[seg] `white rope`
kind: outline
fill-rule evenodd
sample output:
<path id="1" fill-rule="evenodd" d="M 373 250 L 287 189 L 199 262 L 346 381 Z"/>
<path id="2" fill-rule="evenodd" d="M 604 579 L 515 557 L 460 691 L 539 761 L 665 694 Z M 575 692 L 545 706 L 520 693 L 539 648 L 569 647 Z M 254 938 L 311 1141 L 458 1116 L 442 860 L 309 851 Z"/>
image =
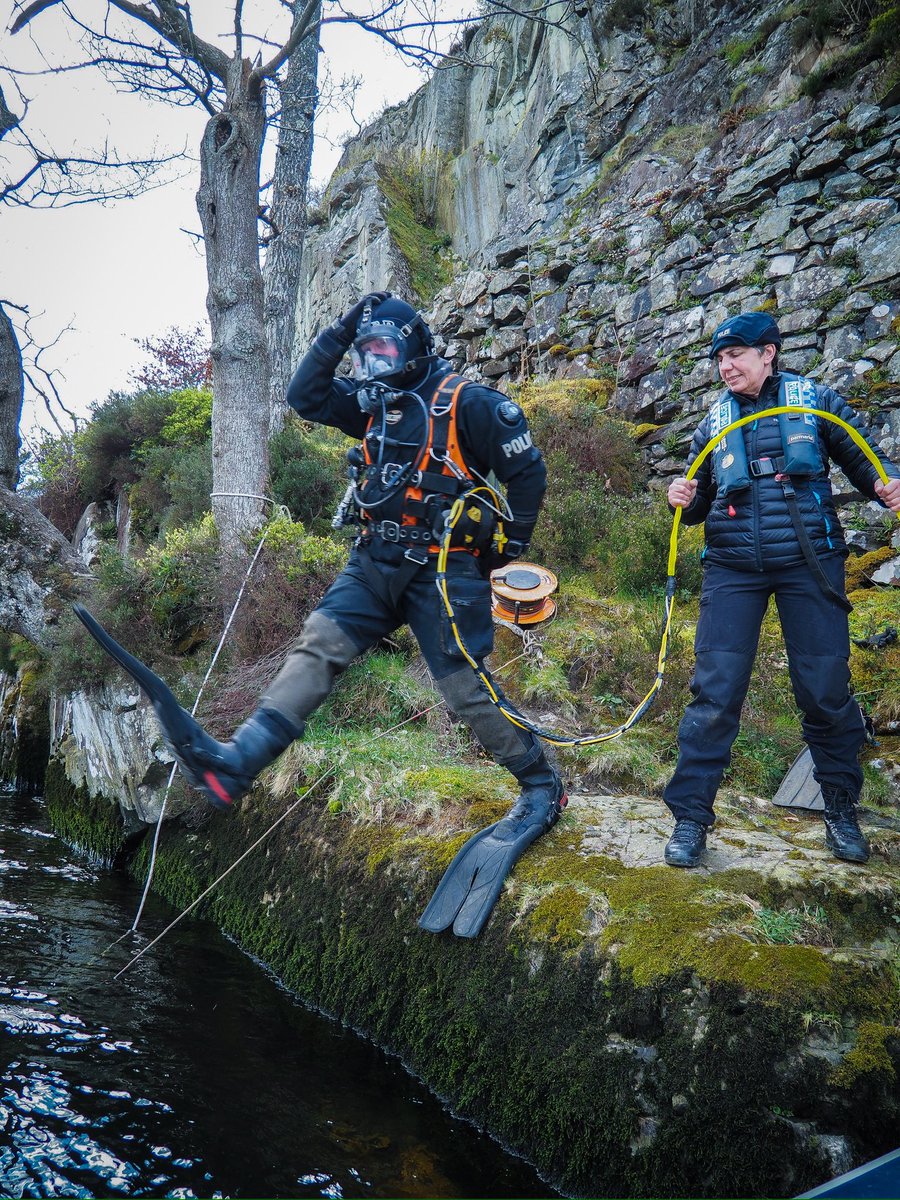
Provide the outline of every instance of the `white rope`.
<path id="1" fill-rule="evenodd" d="M 234 604 L 206 673 L 197 692 L 191 712 L 192 718 L 196 713 L 199 703 L 225 642 L 235 617 L 251 575 L 270 530 L 268 526 L 264 531 L 243 579 Z M 147 875 L 138 908 L 131 926 L 127 932 L 136 933 L 140 921 L 154 875 L 161 829 L 166 810 L 169 793 L 177 770 L 177 761 L 172 766 L 163 795 L 162 802 L 153 837 Z M 211 497 L 222 496 L 232 496 L 264 500 L 278 509 L 287 512 L 284 506 L 267 497 L 240 493 L 211 493 Z"/>
<path id="2" fill-rule="evenodd" d="M 171 922 L 112 977 L 117 980 L 146 953 L 163 938 L 191 912 L 241 863 L 270 836 L 273 831 L 325 780 L 335 772 L 338 764 L 334 763 L 313 782 L 263 833 Z M 395 732 L 410 722 L 418 719 L 443 703 L 439 700 L 427 708 L 419 711 L 390 728 L 381 732 L 360 747 L 364 751 L 379 740 Z M 498 674 L 524 656 L 524 651 L 501 665 L 493 674 Z"/>

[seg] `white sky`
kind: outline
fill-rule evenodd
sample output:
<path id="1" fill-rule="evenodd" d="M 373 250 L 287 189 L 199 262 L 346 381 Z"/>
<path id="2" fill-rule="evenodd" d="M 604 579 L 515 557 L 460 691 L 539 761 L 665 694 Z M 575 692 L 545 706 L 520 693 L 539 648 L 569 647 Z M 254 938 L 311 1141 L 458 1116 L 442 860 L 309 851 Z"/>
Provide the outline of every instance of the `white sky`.
<path id="1" fill-rule="evenodd" d="M 133 339 L 157 336 L 173 325 L 190 326 L 205 319 L 205 269 L 201 248 L 183 229 L 198 231 L 199 223 L 194 203 L 200 168 L 195 161 L 181 164 L 177 170 L 183 177 L 131 200 L 49 210 L 2 208 L 0 216 L 0 298 L 29 306 L 39 339 L 49 342 L 68 325 L 72 326 L 46 359 L 59 369 L 57 384 L 65 405 L 82 415 L 112 390 L 127 388 L 129 375 L 145 358 Z M 106 137 L 124 155 L 150 152 L 151 147 L 196 151 L 205 121 L 202 110 L 178 108 L 115 93 L 98 72 L 85 71 L 25 80 L 22 85 L 32 102 L 26 121 L 34 139 L 49 142 L 60 155 L 99 146 Z M 356 117 L 365 122 L 385 106 L 402 100 L 422 84 L 423 75 L 388 49 L 383 42 L 350 25 L 325 27 L 322 54 L 334 79 L 357 74 L 364 80 L 355 105 Z M 6 34 L 0 56 L 17 67 L 39 67 L 35 44 L 38 39 L 58 62 L 66 52 L 62 13 L 51 8 L 33 20 L 33 42 L 27 29 L 12 37 Z M 356 127 L 346 113 L 321 115 L 314 154 L 313 178 L 325 181 L 336 164 L 340 149 L 330 144 Z M 244 6 L 244 27 L 257 32 L 270 13 L 272 37 L 281 35 L 287 15 L 271 0 L 247 0 Z M 199 17 L 214 12 L 226 30 L 231 6 L 208 0 L 196 0 L 192 6 L 199 33 L 208 36 Z M 51 428 L 41 405 L 24 414 L 23 435 L 36 425 Z M 0 19 L 7 30 L 14 11 L 11 0 L 0 0 Z M 11 88 L 6 95 L 8 105 L 19 113 L 19 102 Z M 103 11 L 91 0 L 80 11 Z M 5 168 L 0 142 L 0 173 Z"/>

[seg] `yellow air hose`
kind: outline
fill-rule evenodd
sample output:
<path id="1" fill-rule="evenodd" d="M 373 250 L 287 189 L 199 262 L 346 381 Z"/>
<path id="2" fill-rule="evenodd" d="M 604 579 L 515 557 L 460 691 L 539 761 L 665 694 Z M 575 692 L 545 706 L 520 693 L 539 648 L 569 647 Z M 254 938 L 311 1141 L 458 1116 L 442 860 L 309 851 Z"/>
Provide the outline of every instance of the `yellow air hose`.
<path id="1" fill-rule="evenodd" d="M 656 677 L 650 689 L 624 722 L 602 733 L 579 735 L 560 734 L 540 727 L 531 722 L 498 693 L 486 671 L 471 655 L 460 634 L 447 587 L 446 568 L 453 528 L 464 510 L 466 501 L 480 491 L 487 492 L 495 505 L 500 504 L 495 492 L 485 487 L 477 487 L 455 500 L 448 515 L 438 557 L 436 583 L 458 648 L 487 691 L 490 699 L 510 722 L 557 746 L 580 746 L 598 744 L 616 739 L 638 722 L 650 706 L 662 685 L 668 651 L 668 645 L 675 599 L 678 534 L 681 522 L 682 508 L 675 509 L 669 543 L 665 597 L 665 616 L 657 661 Z M 765 409 L 732 422 L 710 440 L 688 469 L 686 479 L 693 479 L 698 469 L 719 443 L 731 432 L 757 420 L 782 414 L 810 414 L 840 426 L 868 458 L 883 483 L 887 484 L 889 479 L 877 456 L 861 433 L 849 423 L 834 414 L 807 406 L 785 405 Z"/>

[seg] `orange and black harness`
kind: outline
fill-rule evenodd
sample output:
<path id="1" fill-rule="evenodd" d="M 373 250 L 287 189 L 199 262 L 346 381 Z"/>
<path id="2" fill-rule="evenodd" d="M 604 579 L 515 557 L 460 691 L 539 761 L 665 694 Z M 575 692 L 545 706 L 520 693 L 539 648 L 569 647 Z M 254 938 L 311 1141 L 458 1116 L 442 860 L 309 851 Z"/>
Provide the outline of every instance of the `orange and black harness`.
<path id="1" fill-rule="evenodd" d="M 363 443 L 364 475 L 357 497 L 363 542 L 374 537 L 406 547 L 406 557 L 421 564 L 440 551 L 447 513 L 458 498 L 473 494 L 473 502 L 465 505 L 463 517 L 455 524 L 452 551 L 463 550 L 477 555 L 490 548 L 498 527 L 499 496 L 476 481 L 460 450 L 457 414 L 459 396 L 468 381 L 452 372 L 442 379 L 427 406 L 425 437 L 408 463 L 384 462 L 385 437 L 376 430 L 376 417 L 371 418 Z M 369 506 L 365 503 L 369 483 L 386 488 L 388 494 Z M 389 499 L 396 519 L 381 518 L 377 509 Z M 491 493 L 488 501 L 474 494 L 487 490 Z"/>

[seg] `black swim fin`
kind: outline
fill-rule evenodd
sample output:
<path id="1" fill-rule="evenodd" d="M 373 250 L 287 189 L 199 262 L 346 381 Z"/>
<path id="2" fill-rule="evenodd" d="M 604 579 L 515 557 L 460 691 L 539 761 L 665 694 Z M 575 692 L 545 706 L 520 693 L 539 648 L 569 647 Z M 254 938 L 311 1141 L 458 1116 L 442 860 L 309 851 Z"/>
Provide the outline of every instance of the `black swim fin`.
<path id="1" fill-rule="evenodd" d="M 230 809 L 236 796 L 229 793 L 220 776 L 211 769 L 220 746 L 178 702 L 173 693 L 158 675 L 122 647 L 81 604 L 72 605 L 76 615 L 99 645 L 135 680 L 151 701 L 162 731 L 163 738 L 189 784 L 202 792 L 211 804 L 220 809 Z"/>
<path id="2" fill-rule="evenodd" d="M 458 937 L 476 937 L 488 919 L 508 874 L 527 848 L 554 825 L 567 801 L 561 780 L 557 776 L 550 786 L 526 789 L 506 817 L 478 832 L 462 846 L 448 867 L 418 922 L 423 930 L 439 932 L 451 926 Z"/>

